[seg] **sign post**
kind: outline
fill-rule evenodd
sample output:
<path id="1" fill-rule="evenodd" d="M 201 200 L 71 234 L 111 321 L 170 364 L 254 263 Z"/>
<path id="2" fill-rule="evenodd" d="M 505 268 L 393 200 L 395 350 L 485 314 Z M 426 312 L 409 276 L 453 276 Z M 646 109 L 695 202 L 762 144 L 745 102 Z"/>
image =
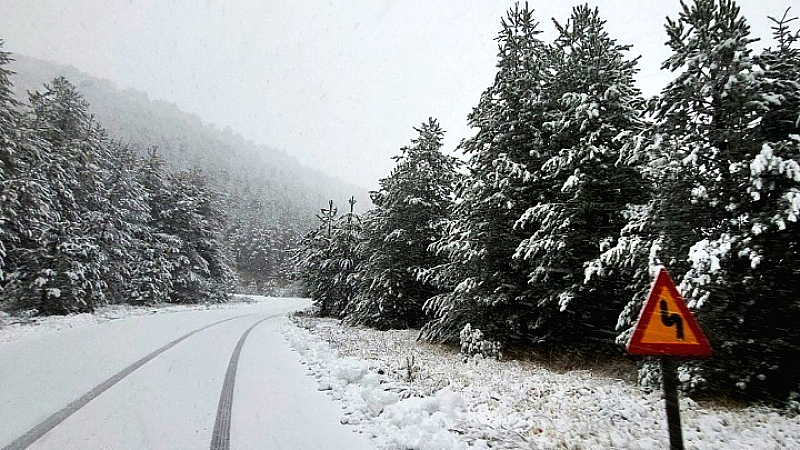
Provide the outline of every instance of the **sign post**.
<path id="1" fill-rule="evenodd" d="M 680 418 L 680 414 L 676 365 L 675 361 L 669 357 L 661 357 L 661 369 L 668 427 L 671 450 L 684 450 Z"/>
<path id="2" fill-rule="evenodd" d="M 676 358 L 706 358 L 711 356 L 712 350 L 696 321 L 678 292 L 667 271 L 662 267 L 658 272 L 647 299 L 642 309 L 627 347 L 627 353 L 660 357 L 671 450 L 683 450 L 683 445 L 678 396 L 678 384 Z"/>

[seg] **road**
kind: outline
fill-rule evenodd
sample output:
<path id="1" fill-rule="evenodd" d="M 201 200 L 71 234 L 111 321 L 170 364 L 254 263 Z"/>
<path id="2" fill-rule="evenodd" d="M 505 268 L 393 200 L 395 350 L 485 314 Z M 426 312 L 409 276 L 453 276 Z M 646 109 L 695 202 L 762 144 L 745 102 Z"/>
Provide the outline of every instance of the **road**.
<path id="1" fill-rule="evenodd" d="M 317 389 L 314 380 L 308 376 L 280 332 L 288 312 L 308 306 L 307 300 L 278 299 L 235 308 L 185 311 L 126 318 L 0 344 L 0 448 L 11 449 L 318 449 L 372 449 L 369 439 L 340 424 L 341 408 Z"/>

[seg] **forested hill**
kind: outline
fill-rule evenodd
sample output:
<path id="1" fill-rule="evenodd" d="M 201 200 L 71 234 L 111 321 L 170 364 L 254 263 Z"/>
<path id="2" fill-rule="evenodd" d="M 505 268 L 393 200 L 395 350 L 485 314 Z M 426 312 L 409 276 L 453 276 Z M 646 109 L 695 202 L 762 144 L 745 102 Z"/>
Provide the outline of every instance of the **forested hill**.
<path id="1" fill-rule="evenodd" d="M 172 103 L 150 99 L 146 93 L 131 89 L 120 89 L 110 81 L 93 77 L 75 68 L 14 54 L 9 68 L 16 73 L 11 79 L 19 99 L 25 102 L 28 91 L 39 90 L 57 76 L 65 76 L 89 102 L 91 113 L 112 138 L 121 140 L 141 150 L 157 147 L 160 154 L 174 169 L 199 168 L 208 176 L 212 187 L 222 194 L 229 222 L 226 238 L 232 258 L 243 282 L 262 289 L 284 283 L 285 274 L 286 249 L 316 221 L 315 214 L 332 199 L 339 205 L 354 195 L 360 206 L 367 206 L 369 199 L 365 189 L 349 185 L 320 171 L 304 166 L 283 151 L 248 141 L 228 129 L 223 130 L 204 122 L 196 115 L 184 112 Z"/>

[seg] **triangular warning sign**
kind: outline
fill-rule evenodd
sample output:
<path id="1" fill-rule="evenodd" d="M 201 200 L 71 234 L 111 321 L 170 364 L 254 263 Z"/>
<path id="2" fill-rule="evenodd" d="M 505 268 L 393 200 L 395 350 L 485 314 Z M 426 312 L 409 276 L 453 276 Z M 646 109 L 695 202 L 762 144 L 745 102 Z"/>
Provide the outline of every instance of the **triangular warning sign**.
<path id="1" fill-rule="evenodd" d="M 706 357 L 711 356 L 712 352 L 709 344 L 691 313 L 688 309 L 667 272 L 664 268 L 660 268 L 646 301 L 643 307 L 633 333 L 627 347 L 628 353 L 643 355 L 683 356 Z"/>

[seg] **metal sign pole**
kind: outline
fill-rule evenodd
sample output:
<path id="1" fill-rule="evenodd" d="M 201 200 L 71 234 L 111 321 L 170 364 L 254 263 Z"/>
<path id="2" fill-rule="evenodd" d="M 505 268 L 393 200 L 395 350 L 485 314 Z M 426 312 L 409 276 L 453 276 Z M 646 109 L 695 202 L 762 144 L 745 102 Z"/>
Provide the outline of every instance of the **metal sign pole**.
<path id="1" fill-rule="evenodd" d="M 661 358 L 661 368 L 668 426 L 670 441 L 670 450 L 684 450 L 683 444 L 678 395 L 678 383 L 676 367 L 676 362 L 671 358 L 665 356 Z"/>

